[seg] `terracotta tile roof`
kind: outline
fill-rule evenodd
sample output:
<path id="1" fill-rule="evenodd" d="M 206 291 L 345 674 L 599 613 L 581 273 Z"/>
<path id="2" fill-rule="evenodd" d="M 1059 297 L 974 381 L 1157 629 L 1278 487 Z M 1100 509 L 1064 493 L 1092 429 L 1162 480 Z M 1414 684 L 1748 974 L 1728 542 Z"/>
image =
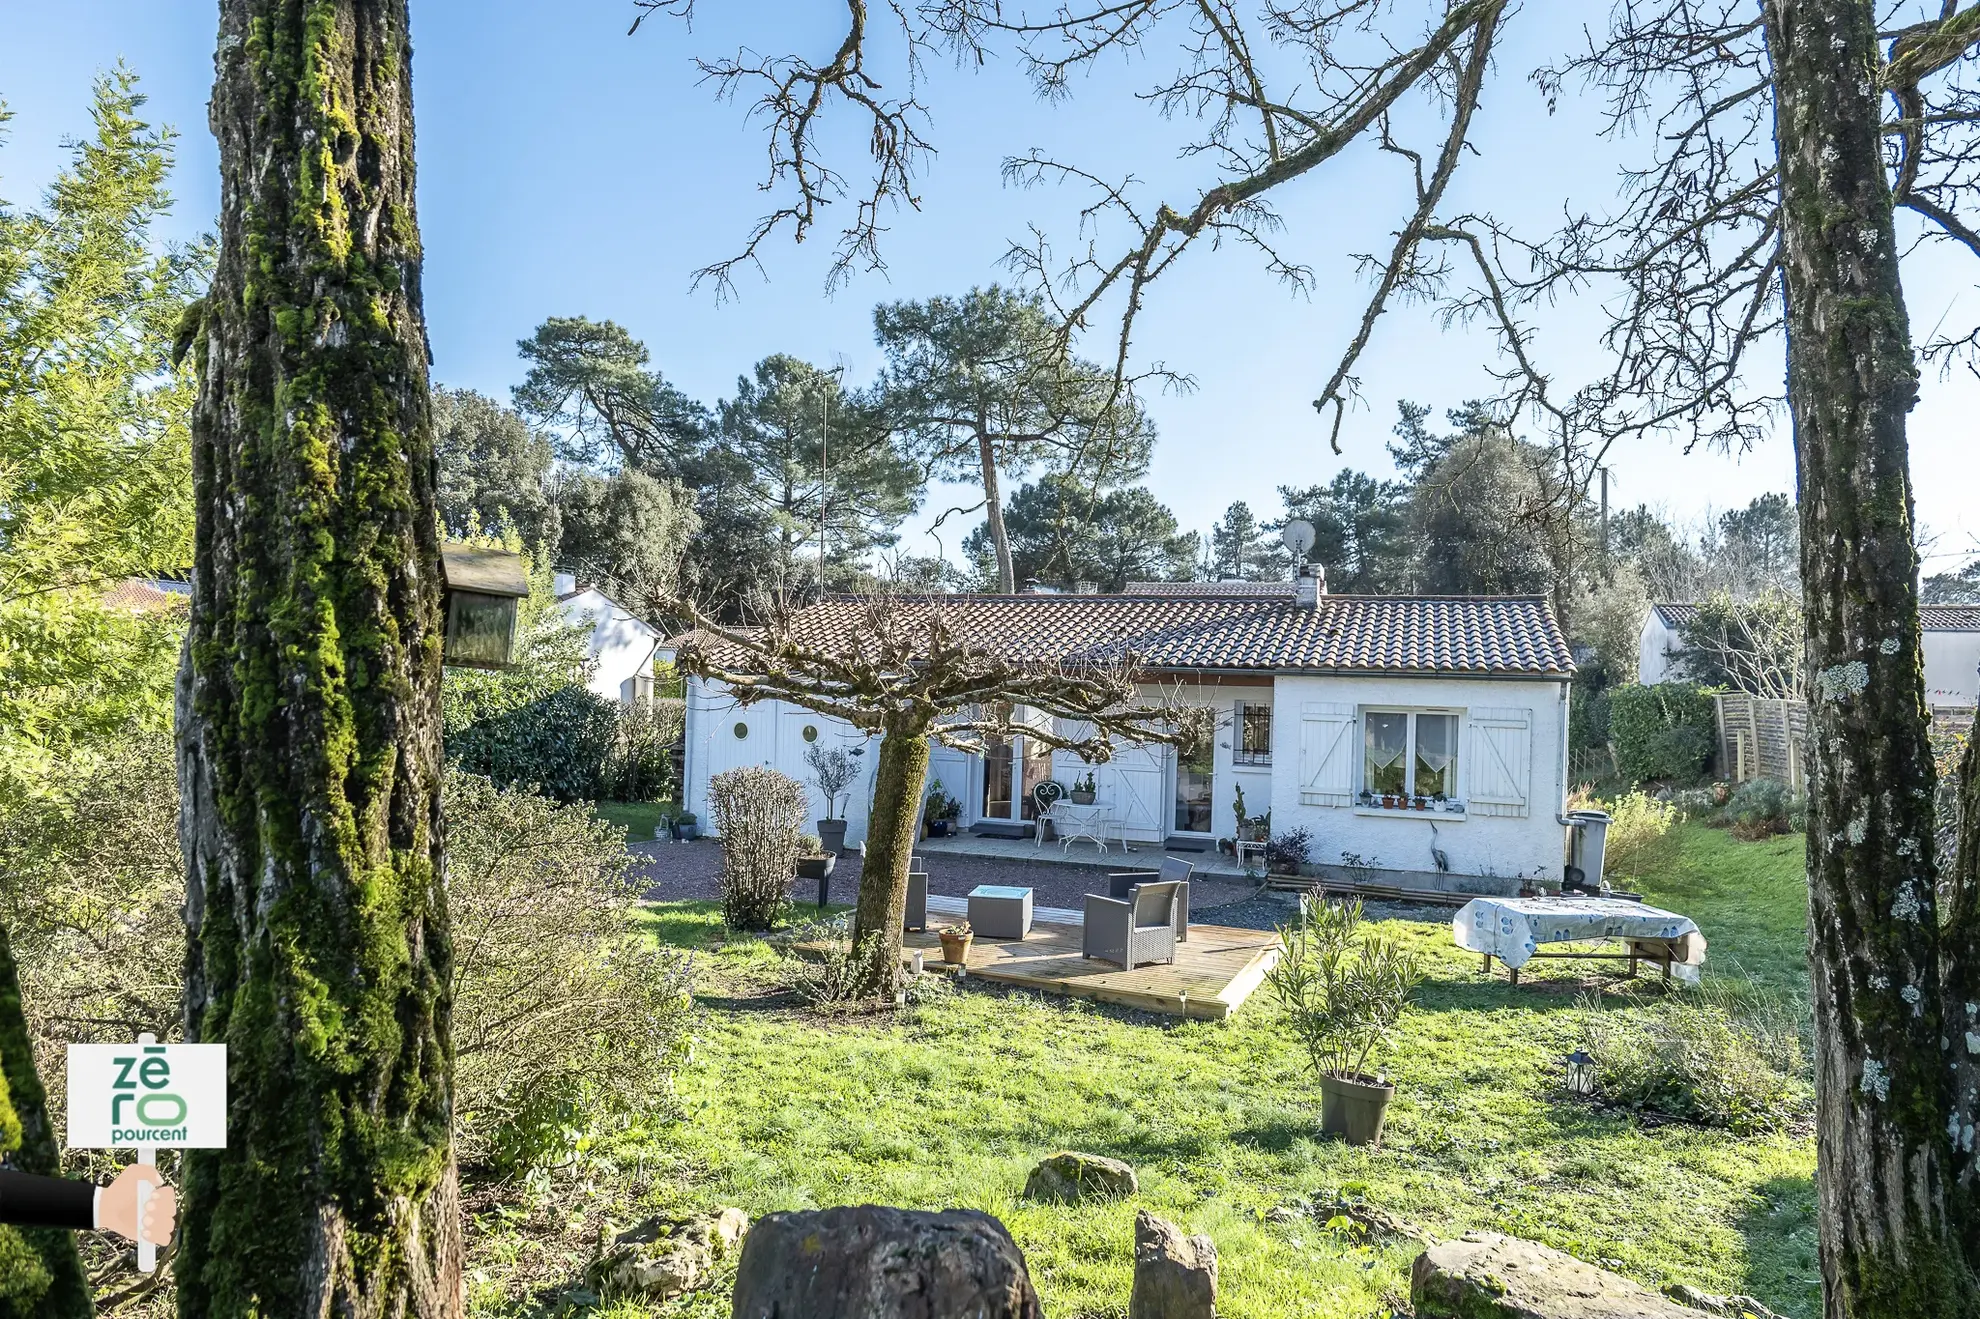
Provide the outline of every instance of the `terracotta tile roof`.
<path id="1" fill-rule="evenodd" d="M 1980 631 L 1980 605 L 1925 605 L 1920 607 L 1921 624 L 1925 631 Z"/>
<path id="2" fill-rule="evenodd" d="M 1688 625 L 1697 616 L 1698 604 L 1689 602 L 1664 602 L 1653 604 L 1651 608 L 1667 628 L 1680 629 Z"/>
<path id="3" fill-rule="evenodd" d="M 1296 587 L 1293 582 L 1277 581 L 1222 580 L 1183 582 L 1137 581 L 1127 583 L 1126 595 L 1184 596 L 1232 596 L 1294 599 Z"/>
<path id="4" fill-rule="evenodd" d="M 1205 595 L 1025 595 L 935 597 L 909 602 L 914 606 L 945 611 L 957 635 L 1016 658 L 1050 661 L 1131 651 L 1146 668 L 1158 670 L 1239 670 L 1533 676 L 1564 676 L 1574 671 L 1569 646 L 1544 599 L 1537 597 L 1407 597 L 1325 596 L 1310 610 L 1285 600 Z M 794 618 L 798 639 L 819 649 L 848 650 L 860 644 L 863 605 L 854 598 L 836 598 L 802 608 Z"/>
<path id="5" fill-rule="evenodd" d="M 136 613 L 146 613 L 190 607 L 190 586 L 184 583 L 137 578 L 117 582 L 103 591 L 101 602 L 105 608 Z"/>
<path id="6" fill-rule="evenodd" d="M 1964 604 L 1960 605 L 1921 605 L 1920 610 L 1921 629 L 1925 631 L 1980 631 L 1980 605 Z M 1669 628 L 1683 628 L 1696 617 L 1699 607 L 1696 603 L 1668 602 L 1651 606 Z"/>

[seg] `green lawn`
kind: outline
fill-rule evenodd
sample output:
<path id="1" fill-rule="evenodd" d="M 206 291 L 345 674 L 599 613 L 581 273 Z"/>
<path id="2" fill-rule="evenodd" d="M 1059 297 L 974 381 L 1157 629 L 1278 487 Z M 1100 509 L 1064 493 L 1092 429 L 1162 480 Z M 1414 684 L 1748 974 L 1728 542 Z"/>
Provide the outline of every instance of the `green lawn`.
<path id="1" fill-rule="evenodd" d="M 1134 1209 L 1144 1206 L 1214 1238 L 1220 1251 L 1224 1316 L 1378 1316 L 1407 1291 L 1410 1242 L 1368 1244 L 1315 1222 L 1267 1223 L 1268 1210 L 1322 1193 L 1353 1195 L 1443 1236 L 1483 1227 L 1534 1237 L 1657 1285 L 1681 1281 L 1753 1294 L 1786 1314 L 1808 1319 L 1817 1313 L 1812 1141 L 1803 1135 L 1745 1139 L 1682 1125 L 1648 1126 L 1561 1100 L 1559 1060 L 1578 1043 L 1575 977 L 1600 978 L 1630 1012 L 1662 989 L 1573 963 L 1537 964 L 1518 990 L 1478 974 L 1476 956 L 1456 953 L 1442 920 L 1404 927 L 1434 964 L 1388 1063 L 1399 1088 L 1384 1149 L 1372 1152 L 1316 1139 L 1317 1093 L 1267 991 L 1226 1024 L 1169 1022 L 1056 999 L 969 989 L 899 1014 L 835 1018 L 807 1012 L 775 994 L 776 956 L 758 941 L 723 943 L 718 915 L 706 904 L 664 904 L 650 914 L 658 938 L 697 950 L 707 1011 L 693 1066 L 678 1079 L 684 1118 L 617 1135 L 596 1149 L 584 1202 L 560 1211 L 567 1252 L 605 1217 L 624 1224 L 643 1210 L 735 1203 L 752 1212 L 863 1202 L 984 1208 L 1010 1227 L 1052 1316 L 1126 1316 Z M 1714 830 L 1685 827 L 1679 861 L 1646 895 L 1695 915 L 1711 941 L 1711 958 L 1784 992 L 1802 975 L 1800 839 L 1743 845 Z M 1131 1203 L 1069 1209 L 1020 1200 L 1023 1177 L 1038 1156 L 1065 1146 L 1118 1156 L 1139 1169 L 1143 1192 Z M 502 1286 L 502 1262 L 524 1251 L 499 1230 L 478 1249 L 477 1292 L 485 1308 Z M 660 1311 L 615 1304 L 609 1315 L 727 1315 L 726 1297 L 707 1294 Z"/>
<path id="2" fill-rule="evenodd" d="M 626 829 L 629 842 L 651 841 L 662 819 L 678 810 L 677 802 L 615 802 L 605 801 L 595 803 L 593 809 L 597 817 Z"/>

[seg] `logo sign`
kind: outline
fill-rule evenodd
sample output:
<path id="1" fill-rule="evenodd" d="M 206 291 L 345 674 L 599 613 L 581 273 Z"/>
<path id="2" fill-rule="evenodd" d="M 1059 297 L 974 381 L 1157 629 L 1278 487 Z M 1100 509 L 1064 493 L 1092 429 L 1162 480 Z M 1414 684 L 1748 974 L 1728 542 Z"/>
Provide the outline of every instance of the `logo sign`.
<path id="1" fill-rule="evenodd" d="M 67 1145 L 71 1148 L 218 1148 L 226 1145 L 226 1069 L 224 1044 L 158 1044 L 147 1041 L 128 1045 L 68 1045 Z"/>

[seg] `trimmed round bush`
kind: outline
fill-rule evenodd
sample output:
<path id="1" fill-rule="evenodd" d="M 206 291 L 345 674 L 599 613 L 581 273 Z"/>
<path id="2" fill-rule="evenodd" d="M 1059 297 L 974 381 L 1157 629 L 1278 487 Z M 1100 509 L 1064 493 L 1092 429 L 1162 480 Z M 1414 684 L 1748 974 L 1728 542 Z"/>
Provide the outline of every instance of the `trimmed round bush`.
<path id="1" fill-rule="evenodd" d="M 788 905 L 809 798 L 802 783 L 766 766 L 747 766 L 717 774 L 710 780 L 708 805 L 725 849 L 720 881 L 725 920 L 737 930 L 768 931 Z"/>

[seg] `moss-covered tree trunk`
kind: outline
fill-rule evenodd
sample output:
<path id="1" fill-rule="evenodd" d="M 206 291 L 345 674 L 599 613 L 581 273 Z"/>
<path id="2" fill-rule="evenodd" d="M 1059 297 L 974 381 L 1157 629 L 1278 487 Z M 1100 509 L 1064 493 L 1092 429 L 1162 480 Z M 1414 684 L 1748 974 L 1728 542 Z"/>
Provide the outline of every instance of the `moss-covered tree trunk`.
<path id="1" fill-rule="evenodd" d="M 930 747 L 925 725 L 908 719 L 893 719 L 885 726 L 878 754 L 866 846 L 853 930 L 855 943 L 868 957 L 868 982 L 872 991 L 891 994 L 898 980 L 909 873 L 920 815 L 920 802 L 930 758 Z"/>
<path id="2" fill-rule="evenodd" d="M 1825 1306 L 1830 1319 L 1922 1319 L 1980 1314 L 1971 1201 L 1961 1185 L 1974 1140 L 1971 1070 L 1980 1024 L 1970 996 L 1954 986 L 1976 974 L 1972 947 L 1943 942 L 1934 899 L 1931 757 L 1924 709 L 1905 419 L 1917 394 L 1890 196 L 1882 160 L 1876 18 L 1871 0 L 1768 0 L 1765 12 L 1774 75 L 1788 337 L 1788 387 L 1797 451 L 1810 708 L 1810 954 L 1817 1032 L 1818 1176 Z"/>
<path id="3" fill-rule="evenodd" d="M 58 1148 L 45 1110 L 45 1095 L 36 1070 L 20 992 L 18 973 L 6 928 L 0 924 L 0 1158 L 17 1171 L 47 1176 L 58 1173 Z M 88 1319 L 95 1311 L 71 1231 L 57 1229 L 28 1229 L 0 1225 L 0 1319 Z"/>
<path id="4" fill-rule="evenodd" d="M 440 877 L 440 585 L 415 189 L 408 21 L 405 0 L 223 0 L 211 117 L 222 168 L 219 260 L 196 344 L 202 371 L 193 422 L 197 519 L 193 605 L 178 698 L 183 840 L 188 870 L 187 1036 L 229 1048 L 229 1146 L 188 1158 L 184 1234 L 177 1264 L 180 1310 L 188 1319 L 455 1316 L 462 1312 L 462 1239 L 451 1137 L 448 930 Z"/>

